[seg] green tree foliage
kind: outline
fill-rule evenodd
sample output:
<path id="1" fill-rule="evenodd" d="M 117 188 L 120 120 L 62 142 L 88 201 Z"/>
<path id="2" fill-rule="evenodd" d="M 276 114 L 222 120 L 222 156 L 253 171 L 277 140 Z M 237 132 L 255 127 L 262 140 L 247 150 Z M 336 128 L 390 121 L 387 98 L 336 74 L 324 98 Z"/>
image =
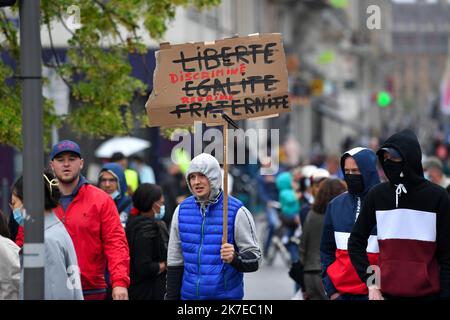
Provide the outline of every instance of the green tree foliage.
<path id="1" fill-rule="evenodd" d="M 102 137 L 108 135 L 120 135 L 129 133 L 134 128 L 144 126 L 147 118 L 142 114 L 133 116 L 130 105 L 136 94 L 146 95 L 146 85 L 130 75 L 131 69 L 128 58 L 129 53 L 145 54 L 147 50 L 140 35 L 148 32 L 152 38 L 158 40 L 162 38 L 169 22 L 174 19 L 177 6 L 194 6 L 199 10 L 218 5 L 221 0 L 41 0 L 41 31 L 47 32 L 52 43 L 53 37 L 52 22 L 59 22 L 70 32 L 71 37 L 68 43 L 68 62 L 62 63 L 55 58 L 55 63 L 46 66 L 55 68 L 58 74 L 70 88 L 71 95 L 77 106 L 67 116 L 56 116 L 52 101 L 44 98 L 44 114 L 45 146 L 48 143 L 52 126 L 68 125 L 78 134 L 93 137 Z M 7 51 L 16 63 L 17 67 L 15 72 L 0 60 L 0 95 L 1 99 L 0 134 L 0 143 L 22 148 L 21 132 L 22 124 L 21 114 L 20 81 L 13 81 L 14 77 L 20 75 L 18 29 L 8 18 L 4 7 L 0 11 L 0 52 Z M 66 9 L 75 4 L 80 10 L 81 28 L 72 31 L 67 25 Z M 126 30 L 126 36 L 118 31 Z M 18 12 L 17 4 L 12 10 Z M 14 84 L 7 84 L 7 79 Z"/>

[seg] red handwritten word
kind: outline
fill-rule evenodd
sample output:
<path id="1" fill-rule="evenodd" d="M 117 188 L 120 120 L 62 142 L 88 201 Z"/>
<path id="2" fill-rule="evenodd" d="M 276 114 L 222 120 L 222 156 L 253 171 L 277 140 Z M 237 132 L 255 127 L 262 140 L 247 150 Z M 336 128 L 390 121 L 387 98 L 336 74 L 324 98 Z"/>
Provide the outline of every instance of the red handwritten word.
<path id="1" fill-rule="evenodd" d="M 233 68 L 224 68 L 216 70 L 211 71 L 197 72 L 182 72 L 181 70 L 179 75 L 172 73 L 169 74 L 170 80 L 172 84 L 183 81 L 189 81 L 196 80 L 211 79 L 238 74 L 238 71 L 241 75 L 245 75 L 246 71 L 246 64 L 240 64 L 239 67 Z"/>
<path id="2" fill-rule="evenodd" d="M 233 96 L 231 95 L 207 95 L 209 96 L 201 97 L 203 96 L 191 97 L 182 97 L 181 99 L 181 103 L 186 104 L 188 104 L 196 102 L 209 102 L 223 100 L 227 100 L 231 101 L 233 100 Z"/>

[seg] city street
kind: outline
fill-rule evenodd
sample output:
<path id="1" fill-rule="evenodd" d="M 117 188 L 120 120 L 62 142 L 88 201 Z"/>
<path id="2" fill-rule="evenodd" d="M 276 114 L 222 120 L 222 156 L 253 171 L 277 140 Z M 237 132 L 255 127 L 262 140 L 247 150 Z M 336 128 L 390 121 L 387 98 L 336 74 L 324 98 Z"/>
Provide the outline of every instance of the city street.
<path id="1" fill-rule="evenodd" d="M 288 276 L 288 269 L 279 255 L 277 255 L 273 264 L 270 266 L 263 260 L 259 270 L 254 273 L 248 273 L 244 275 L 244 300 L 290 300 L 294 295 L 294 281 Z M 264 217 L 260 215 L 255 215 L 255 221 L 260 243 L 262 238 L 262 231 L 264 227 Z"/>
<path id="2" fill-rule="evenodd" d="M 244 297 L 245 300 L 290 300 L 294 295 L 294 283 L 288 274 L 288 268 L 284 266 L 281 258 L 277 257 L 273 265 L 269 266 L 263 263 L 257 272 L 245 274 L 244 279 L 244 286 L 245 290 Z"/>
<path id="3" fill-rule="evenodd" d="M 207 306 L 190 307 L 183 301 L 200 300 L 246 301 L 242 306 L 295 305 L 288 300 L 419 300 L 450 299 L 450 83 L 450 0 L 130 0 L 32 0 L 0 0 L 0 300 L 181 300 L 184 306 L 177 315 L 210 315 Z"/>

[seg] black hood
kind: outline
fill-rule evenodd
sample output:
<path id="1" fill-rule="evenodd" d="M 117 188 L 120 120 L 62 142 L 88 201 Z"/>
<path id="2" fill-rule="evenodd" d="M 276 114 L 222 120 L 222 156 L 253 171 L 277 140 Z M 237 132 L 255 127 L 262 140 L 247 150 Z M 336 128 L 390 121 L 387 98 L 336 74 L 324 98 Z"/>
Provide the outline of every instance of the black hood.
<path id="1" fill-rule="evenodd" d="M 404 168 L 405 182 L 407 186 L 413 184 L 423 181 L 425 181 L 422 163 L 422 154 L 420 145 L 417 137 L 413 131 L 409 129 L 405 129 L 389 137 L 377 152 L 378 158 L 384 170 L 384 150 L 381 149 L 389 147 L 396 149 L 402 157 L 404 161 Z"/>

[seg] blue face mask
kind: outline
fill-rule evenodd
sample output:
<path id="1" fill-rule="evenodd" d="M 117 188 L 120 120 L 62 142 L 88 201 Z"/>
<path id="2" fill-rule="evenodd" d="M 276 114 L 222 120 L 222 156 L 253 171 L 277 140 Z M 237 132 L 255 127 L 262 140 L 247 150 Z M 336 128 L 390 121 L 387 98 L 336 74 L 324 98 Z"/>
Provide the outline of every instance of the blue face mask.
<path id="1" fill-rule="evenodd" d="M 431 181 L 429 174 L 426 172 L 424 174 L 424 178 L 430 181 Z"/>
<path id="2" fill-rule="evenodd" d="M 165 215 L 165 206 L 163 205 L 161 206 L 160 207 L 160 211 L 159 213 L 155 213 L 155 219 L 158 220 L 162 220 Z"/>
<path id="3" fill-rule="evenodd" d="M 309 188 L 311 185 L 311 180 L 309 179 L 305 179 L 305 188 Z"/>
<path id="4" fill-rule="evenodd" d="M 24 224 L 24 220 L 23 215 L 20 208 L 17 208 L 13 210 L 13 216 L 15 220 L 19 225 L 23 226 Z"/>
<path id="5" fill-rule="evenodd" d="M 112 199 L 116 199 L 120 194 L 121 193 L 117 190 L 110 195 Z"/>

